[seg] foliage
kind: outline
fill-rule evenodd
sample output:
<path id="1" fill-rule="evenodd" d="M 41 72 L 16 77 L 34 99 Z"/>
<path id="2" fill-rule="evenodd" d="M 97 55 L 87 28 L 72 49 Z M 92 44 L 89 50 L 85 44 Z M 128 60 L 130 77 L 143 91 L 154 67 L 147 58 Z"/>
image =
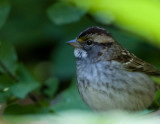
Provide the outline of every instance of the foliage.
<path id="1" fill-rule="evenodd" d="M 110 23 L 112 22 L 121 28 L 139 35 L 140 36 L 145 37 L 152 44 L 160 46 L 160 35 L 159 31 L 160 25 L 159 26 L 160 16 L 159 17 L 160 9 L 160 1 L 156 0 L 140 0 L 142 1 L 136 0 L 99 0 L 88 0 L 87 2 L 84 0 L 67 0 L 70 1 L 72 3 L 76 4 L 78 7 L 89 8 L 89 12 L 102 20 L 101 22 L 105 23 Z"/>
<path id="2" fill-rule="evenodd" d="M 86 7 L 90 4 L 88 0 L 83 7 L 83 3 L 75 0 L 74 4 L 72 0 L 65 1 L 39 0 L 29 0 L 25 1 L 19 0 L 10 1 L 4 0 L 0 2 L 0 102 L 4 109 L 4 115 L 14 115 L 48 113 L 56 113 L 60 111 L 72 109 L 80 109 L 89 111 L 89 109 L 83 102 L 79 95 L 76 85 L 76 81 L 74 77 L 76 72 L 74 56 L 73 55 L 73 48 L 65 44 L 66 41 L 74 39 L 81 31 L 90 26 L 98 26 L 106 28 L 120 44 L 134 53 L 139 57 L 153 64 L 160 69 L 160 53 L 159 48 L 147 43 L 144 39 L 128 32 L 125 32 L 116 26 L 111 24 L 114 18 L 102 17 L 103 16 L 95 11 L 91 12 L 93 9 Z M 136 24 L 130 21 L 126 24 L 133 24 L 136 29 Z M 159 40 L 153 41 L 158 45 Z M 124 23 L 122 18 L 118 18 Z M 123 15 L 125 12 L 119 13 Z M 141 33 L 137 30 L 137 34 Z M 128 11 L 133 13 L 133 10 Z M 102 5 L 98 3 L 95 5 Z M 104 26 L 105 19 L 107 19 Z M 154 33 L 157 33 L 156 29 Z M 127 8 L 122 8 L 123 10 Z"/>
<path id="3" fill-rule="evenodd" d="M 54 107 L 53 105 L 53 110 L 57 111 L 57 112 L 61 111 L 74 109 L 87 110 L 89 109 L 82 101 L 77 90 L 75 90 L 76 88 L 76 80 L 73 80 L 72 85 L 68 90 L 64 91 L 60 97 L 60 99 L 58 103 L 58 105 L 57 103 Z"/>
<path id="4" fill-rule="evenodd" d="M 49 7 L 47 12 L 50 19 L 55 23 L 60 25 L 61 24 L 65 24 L 77 21 L 85 14 L 85 11 L 81 9 L 75 8 L 77 7 L 72 6 L 69 4 L 62 2 L 56 2 L 58 3 L 54 4 L 50 7 Z"/>
<path id="5" fill-rule="evenodd" d="M 0 29 L 1 29 L 5 22 L 7 18 L 8 14 L 10 10 L 10 4 L 5 0 L 1 0 L 0 3 Z"/>

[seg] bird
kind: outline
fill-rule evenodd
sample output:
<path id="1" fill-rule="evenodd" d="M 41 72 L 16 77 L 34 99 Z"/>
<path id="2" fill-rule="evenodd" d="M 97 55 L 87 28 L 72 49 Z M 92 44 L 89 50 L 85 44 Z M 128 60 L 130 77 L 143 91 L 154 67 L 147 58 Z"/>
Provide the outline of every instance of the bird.
<path id="1" fill-rule="evenodd" d="M 70 45 L 74 47 L 74 54 L 76 61 L 76 66 L 77 84 L 79 93 L 83 100 L 92 110 L 97 111 L 119 110 L 134 111 L 140 111 L 145 109 L 149 107 L 153 103 L 158 89 L 158 85 L 150 78 L 153 76 L 160 77 L 160 71 L 154 66 L 148 63 L 137 57 L 126 49 L 121 46 L 106 29 L 97 26 L 93 26 L 88 28 L 83 31 L 73 40 L 66 42 Z"/>

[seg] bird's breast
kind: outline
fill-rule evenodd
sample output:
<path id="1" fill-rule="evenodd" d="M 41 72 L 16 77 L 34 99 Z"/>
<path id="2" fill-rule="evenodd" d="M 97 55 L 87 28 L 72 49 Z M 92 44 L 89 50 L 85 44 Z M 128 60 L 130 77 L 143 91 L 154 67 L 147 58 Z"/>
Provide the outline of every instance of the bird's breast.
<path id="1" fill-rule="evenodd" d="M 136 72 L 129 72 L 123 69 L 123 68 L 120 64 L 113 61 L 108 61 L 110 62 L 104 62 L 85 64 L 80 65 L 78 62 L 77 67 L 77 72 L 78 88 L 81 96 L 87 105 L 94 110 L 103 111 L 111 109 L 119 109 L 136 110 L 140 110 L 145 108 L 149 106 L 152 102 L 154 98 L 155 93 L 155 89 L 154 84 L 150 78 L 146 75 L 142 73 Z"/>

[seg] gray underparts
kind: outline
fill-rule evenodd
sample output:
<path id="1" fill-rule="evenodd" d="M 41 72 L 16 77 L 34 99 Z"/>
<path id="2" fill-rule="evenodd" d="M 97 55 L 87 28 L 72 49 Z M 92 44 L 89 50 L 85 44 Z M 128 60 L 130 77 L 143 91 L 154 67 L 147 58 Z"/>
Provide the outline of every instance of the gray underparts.
<path id="1" fill-rule="evenodd" d="M 155 96 L 155 87 L 153 81 L 146 75 L 142 73 L 136 72 L 132 72 L 126 71 L 120 63 L 113 61 L 104 62 L 90 63 L 86 62 L 82 60 L 78 60 L 80 61 L 77 61 L 77 70 L 78 88 L 81 96 L 85 102 L 91 109 L 99 111 L 103 111 L 113 109 L 137 110 L 141 110 L 146 108 L 152 103 Z"/>

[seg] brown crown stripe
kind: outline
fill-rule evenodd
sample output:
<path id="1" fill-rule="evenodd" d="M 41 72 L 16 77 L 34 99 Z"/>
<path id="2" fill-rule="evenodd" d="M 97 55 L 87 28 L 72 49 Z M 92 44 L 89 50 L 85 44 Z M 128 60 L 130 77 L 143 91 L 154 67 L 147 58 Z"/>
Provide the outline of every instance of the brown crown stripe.
<path id="1" fill-rule="evenodd" d="M 79 33 L 81 34 L 77 37 L 80 38 L 87 35 L 92 34 L 99 34 L 97 35 L 106 34 L 107 36 L 111 36 L 112 37 L 111 33 L 107 32 L 105 29 L 98 27 L 91 27 L 89 28 L 88 28 L 81 33 Z"/>

